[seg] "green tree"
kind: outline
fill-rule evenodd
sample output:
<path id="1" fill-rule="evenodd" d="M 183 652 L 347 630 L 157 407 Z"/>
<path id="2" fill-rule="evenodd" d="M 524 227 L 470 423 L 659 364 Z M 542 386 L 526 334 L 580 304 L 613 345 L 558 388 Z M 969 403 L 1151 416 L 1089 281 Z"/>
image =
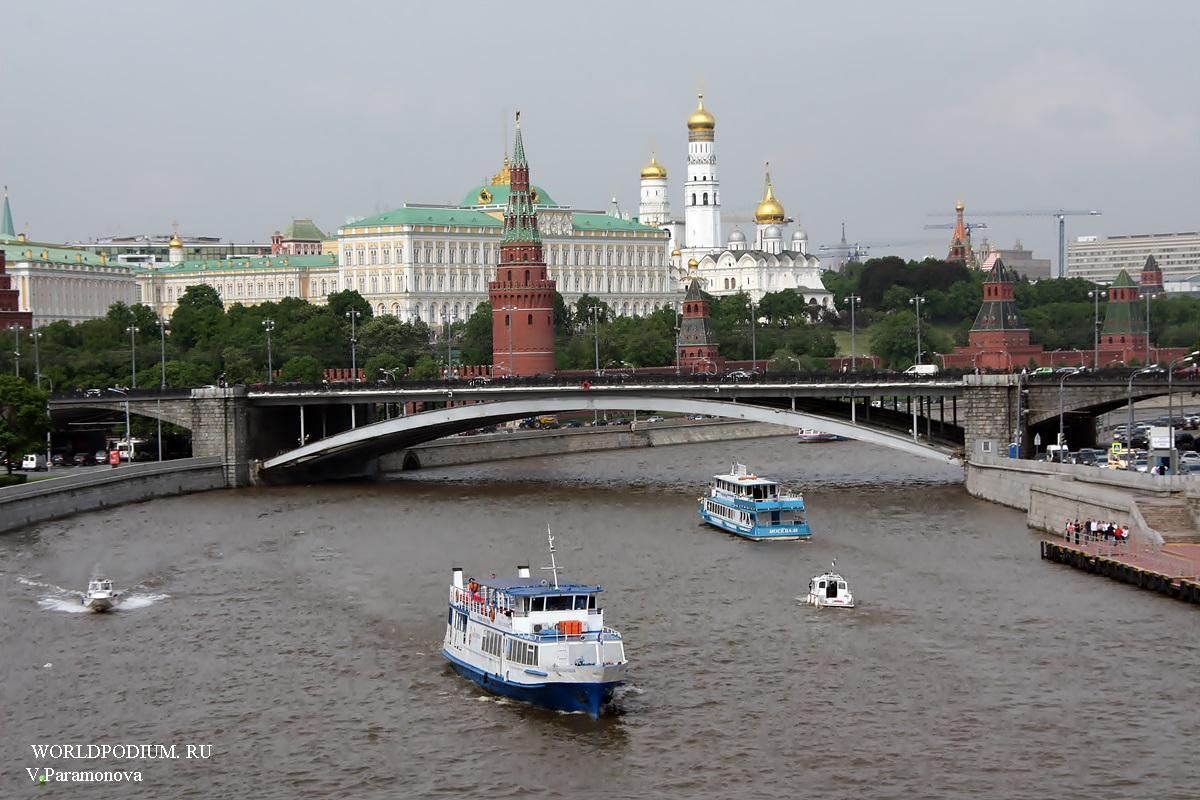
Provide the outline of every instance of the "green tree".
<path id="1" fill-rule="evenodd" d="M 170 325 L 172 341 L 185 350 L 201 347 L 211 348 L 216 346 L 225 320 L 224 305 L 215 289 L 206 285 L 198 284 L 187 287 L 172 315 Z"/>
<path id="2" fill-rule="evenodd" d="M 402 358 L 390 353 L 376 353 L 366 360 L 364 367 L 364 376 L 367 381 L 390 381 L 391 379 L 385 370 L 393 373 L 396 380 L 402 380 L 405 374 L 406 365 Z"/>
<path id="3" fill-rule="evenodd" d="M 347 312 L 353 309 L 358 310 L 361 315 L 358 320 L 358 324 L 362 324 L 373 317 L 373 312 L 370 304 L 356 291 L 348 289 L 328 295 L 327 307 L 334 318 L 340 320 L 344 319 Z"/>
<path id="4" fill-rule="evenodd" d="M 788 289 L 775 292 L 765 293 L 758 305 L 759 315 L 767 320 L 768 324 L 786 327 L 806 321 L 808 317 L 808 309 L 804 297 L 796 291 Z"/>
<path id="5" fill-rule="evenodd" d="M 0 378 L 0 450 L 6 454 L 7 471 L 11 474 L 14 461 L 27 452 L 40 452 L 44 447 L 46 434 L 51 426 L 46 405 L 48 397 L 47 393 L 36 388 L 27 381 L 14 375 L 2 374 Z"/>
<path id="6" fill-rule="evenodd" d="M 870 338 L 871 352 L 882 359 L 886 365 L 894 369 L 903 369 L 914 363 L 917 349 L 917 317 L 911 310 L 895 312 L 887 316 L 874 327 Z M 952 349 L 952 344 L 944 334 L 926 323 L 921 325 L 921 346 L 924 351 L 923 363 L 931 363 L 935 354 L 947 352 Z"/>
<path id="7" fill-rule="evenodd" d="M 410 373 L 410 377 L 415 380 L 428 380 L 437 378 L 439 375 L 439 367 L 438 363 L 432 356 L 426 355 L 417 360 Z"/>
<path id="8" fill-rule="evenodd" d="M 234 347 L 227 347 L 222 352 L 222 372 L 226 383 L 230 385 L 256 383 L 259 379 L 259 374 L 253 362 L 246 352 L 240 348 Z"/>
<path id="9" fill-rule="evenodd" d="M 294 381 L 304 384 L 318 384 L 322 382 L 324 375 L 322 365 L 315 357 L 306 355 L 292 357 L 285 362 L 280 371 L 281 379 L 285 381 Z"/>
<path id="10" fill-rule="evenodd" d="M 493 324 L 491 303 L 483 302 L 474 311 L 467 321 L 460 338 L 460 359 L 463 364 L 482 365 L 491 364 L 493 359 L 492 324 Z"/>
<path id="11" fill-rule="evenodd" d="M 614 315 L 608 304 L 598 298 L 585 293 L 576 301 L 572 317 L 576 331 L 582 330 L 593 324 L 593 312 L 600 323 L 610 322 Z"/>

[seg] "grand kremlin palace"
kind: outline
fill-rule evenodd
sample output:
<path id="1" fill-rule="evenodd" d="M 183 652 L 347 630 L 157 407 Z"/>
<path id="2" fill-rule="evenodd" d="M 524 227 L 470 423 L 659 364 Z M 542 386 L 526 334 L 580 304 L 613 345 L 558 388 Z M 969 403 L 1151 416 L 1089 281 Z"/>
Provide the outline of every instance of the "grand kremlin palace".
<path id="1" fill-rule="evenodd" d="M 488 183 L 472 188 L 458 205 L 410 205 L 343 225 L 337 232 L 335 255 L 262 256 L 192 261 L 173 256 L 171 265 L 137 269 L 141 298 L 161 314 L 170 314 L 187 286 L 199 283 L 213 285 L 226 303 L 254 304 L 291 296 L 322 304 L 330 293 L 354 288 L 373 306 L 376 314 L 391 314 L 405 321 L 423 320 L 429 323 L 464 320 L 487 298 L 488 282 L 493 278 L 498 257 L 503 214 L 509 191 L 508 159 Z M 580 211 L 558 204 L 542 187 L 534 187 L 535 206 L 549 270 L 566 302 L 573 303 L 584 293 L 603 299 L 619 316 L 645 315 L 664 307 L 677 308 L 683 293 L 670 261 L 668 232 L 623 218 L 618 212 Z"/>

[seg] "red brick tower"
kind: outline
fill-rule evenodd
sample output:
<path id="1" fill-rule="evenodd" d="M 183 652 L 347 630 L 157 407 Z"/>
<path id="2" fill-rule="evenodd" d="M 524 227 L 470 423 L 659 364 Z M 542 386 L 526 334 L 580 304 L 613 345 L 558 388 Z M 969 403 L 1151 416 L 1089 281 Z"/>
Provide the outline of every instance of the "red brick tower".
<path id="1" fill-rule="evenodd" d="M 1140 276 L 1140 289 L 1142 295 L 1158 296 L 1164 292 L 1162 271 L 1153 255 L 1148 255 Z"/>
<path id="2" fill-rule="evenodd" d="M 6 267 L 6 256 L 4 251 L 0 249 L 0 329 L 7 329 L 18 326 L 28 329 L 32 328 L 32 313 L 19 311 L 19 293 L 17 289 L 11 288 L 11 278 L 5 273 Z"/>
<path id="3" fill-rule="evenodd" d="M 723 368 L 724 361 L 718 353 L 718 347 L 711 327 L 709 302 L 703 296 L 700 286 L 701 280 L 697 271 L 698 263 L 694 258 L 688 264 L 689 269 L 687 279 L 689 283 L 683 303 L 682 318 L 676 345 L 676 363 L 681 371 L 691 373 L 716 373 Z"/>
<path id="4" fill-rule="evenodd" d="M 554 373 L 554 312 L 555 282 L 548 277 L 530 189 L 529 170 L 524 151 L 518 111 L 513 156 L 510 166 L 511 179 L 496 277 L 489 285 L 489 295 L 493 316 L 493 374 L 497 376 Z"/>
<path id="5" fill-rule="evenodd" d="M 1015 281 L 1013 275 L 998 258 L 991 269 L 987 280 L 983 285 L 983 301 L 974 323 L 968 334 L 969 345 L 974 348 L 999 351 L 1020 350 L 1030 346 L 1030 332 L 1021 321 L 1014 297 Z"/>

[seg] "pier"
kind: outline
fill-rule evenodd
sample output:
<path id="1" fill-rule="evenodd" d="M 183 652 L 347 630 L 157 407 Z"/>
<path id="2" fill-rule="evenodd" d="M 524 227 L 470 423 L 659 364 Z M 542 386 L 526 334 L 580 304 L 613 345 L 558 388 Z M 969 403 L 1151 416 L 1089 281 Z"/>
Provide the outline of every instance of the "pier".
<path id="1" fill-rule="evenodd" d="M 1087 572 L 1100 575 L 1149 591 L 1190 603 L 1200 603 L 1200 546 L 1188 544 L 1166 546 L 1159 550 L 1138 547 L 1136 543 L 1083 542 L 1078 544 L 1043 539 L 1040 544 L 1042 559 L 1062 564 Z"/>

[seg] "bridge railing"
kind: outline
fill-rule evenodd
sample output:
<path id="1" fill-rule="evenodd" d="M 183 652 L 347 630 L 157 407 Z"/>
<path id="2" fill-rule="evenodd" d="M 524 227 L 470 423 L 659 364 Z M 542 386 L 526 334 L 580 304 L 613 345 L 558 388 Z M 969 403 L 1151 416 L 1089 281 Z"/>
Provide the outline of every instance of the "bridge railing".
<path id="1" fill-rule="evenodd" d="M 107 389 L 80 389 L 67 392 L 57 392 L 49 396 L 52 401 L 92 400 L 98 402 L 122 402 L 126 400 L 169 399 L 187 399 L 191 397 L 192 389 L 188 388 L 175 388 L 163 390 L 155 389 L 137 389 L 127 390 L 121 387 L 121 391 L 114 391 Z"/>

